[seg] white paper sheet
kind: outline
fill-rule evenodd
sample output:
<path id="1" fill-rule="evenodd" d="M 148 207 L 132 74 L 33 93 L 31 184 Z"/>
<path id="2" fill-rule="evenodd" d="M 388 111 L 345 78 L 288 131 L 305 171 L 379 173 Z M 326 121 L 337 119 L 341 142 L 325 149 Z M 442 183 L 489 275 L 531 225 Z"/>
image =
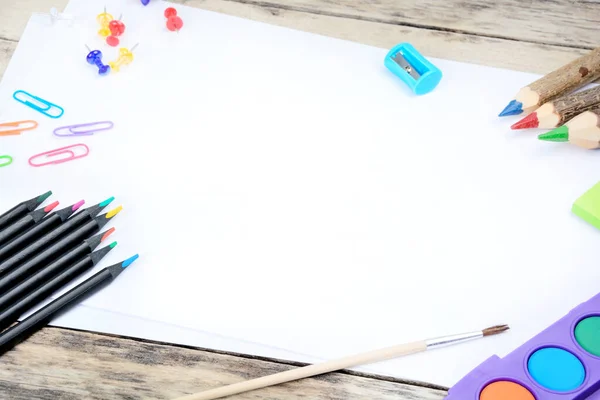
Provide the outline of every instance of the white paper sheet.
<path id="1" fill-rule="evenodd" d="M 535 79 L 534 75 L 434 59 L 445 75 L 439 87 L 427 96 L 415 97 L 382 65 L 386 50 L 300 32 L 176 5 L 185 25 L 179 34 L 166 31 L 162 13 L 167 4 L 154 0 L 146 9 L 136 2 L 72 0 L 65 12 L 78 16 L 77 25 L 51 25 L 34 15 L 0 84 L 0 108 L 4 120 L 35 119 L 41 123 L 37 130 L 0 140 L 0 152 L 15 156 L 12 166 L 0 169 L 1 209 L 50 188 L 64 204 L 84 196 L 91 203 L 113 194 L 126 209 L 115 219 L 117 246 L 102 266 L 140 252 L 141 258 L 112 285 L 84 303 L 92 307 L 266 345 L 319 358 L 331 358 L 407 341 L 509 323 L 514 330 L 506 335 L 372 366 L 380 373 L 450 386 L 491 354 L 504 355 L 597 291 L 596 245 L 599 233 L 570 213 L 572 202 L 599 179 L 597 154 L 570 146 L 538 142 L 535 132 L 510 132 L 512 120 L 495 117 L 519 88 Z M 133 64 L 110 76 L 100 78 L 85 60 L 85 44 L 105 51 L 105 62 L 115 58 L 116 50 L 102 46 L 95 17 L 105 4 L 113 15 L 123 14 L 127 29 L 122 41 L 128 47 L 140 41 Z M 79 141 L 91 146 L 89 157 L 57 166 L 34 168 L 27 165 L 28 156 Z M 108 119 L 115 122 L 115 129 L 88 138 L 58 139 L 50 133 L 57 126 Z M 64 117 L 53 121 L 12 100 L 12 93 L 20 88 L 65 107 Z M 96 329 L 103 331 L 109 322 L 98 320 Z"/>

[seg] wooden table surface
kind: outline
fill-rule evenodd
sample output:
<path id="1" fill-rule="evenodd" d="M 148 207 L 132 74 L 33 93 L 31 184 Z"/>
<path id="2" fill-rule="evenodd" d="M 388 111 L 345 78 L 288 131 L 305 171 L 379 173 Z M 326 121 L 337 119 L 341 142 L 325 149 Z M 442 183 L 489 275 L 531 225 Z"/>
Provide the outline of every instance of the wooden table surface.
<path id="1" fill-rule="evenodd" d="M 508 0 L 259 0 L 178 0 L 181 4 L 386 48 L 405 41 L 413 43 L 424 55 L 543 74 L 555 69 L 600 44 L 600 2 L 596 0 L 532 0 L 528 1 Z M 298 364 L 139 340 L 57 328 L 46 328 L 0 359 L 0 399 L 167 399 L 196 391 L 289 369 Z M 362 374 L 337 373 L 232 397 L 238 399 L 318 399 L 436 400 L 445 397 L 445 388 Z M 68 0 L 0 0 L 0 78 L 4 71 L 32 12 L 48 12 L 52 6 L 62 11 Z"/>

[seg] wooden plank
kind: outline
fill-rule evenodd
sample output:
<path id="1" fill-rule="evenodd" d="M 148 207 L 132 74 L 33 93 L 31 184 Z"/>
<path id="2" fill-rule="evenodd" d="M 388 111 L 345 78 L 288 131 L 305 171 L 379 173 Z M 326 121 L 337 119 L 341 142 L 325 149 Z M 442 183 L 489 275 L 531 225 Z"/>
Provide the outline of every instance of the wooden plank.
<path id="1" fill-rule="evenodd" d="M 168 399 L 206 389 L 287 370 L 293 365 L 206 351 L 56 328 L 45 328 L 0 358 L 0 399 L 22 400 L 71 399 Z M 363 374 L 335 373 L 239 395 L 235 399 L 255 400 L 267 398 L 293 400 L 360 400 L 367 399 L 390 400 L 441 400 L 447 393 L 443 390 L 413 386 Z"/>
<path id="2" fill-rule="evenodd" d="M 369 21 L 336 17 L 315 13 L 238 3 L 237 1 L 210 0 L 175 0 L 186 5 L 300 30 L 357 42 L 383 48 L 390 48 L 400 42 L 406 41 L 411 43 L 427 56 L 536 73 L 544 74 L 565 64 L 583 54 L 587 54 L 586 50 L 558 46 L 527 43 L 510 40 L 489 38 L 472 35 L 416 28 Z M 363 4 L 372 2 L 355 2 Z"/>
<path id="3" fill-rule="evenodd" d="M 598 38 L 597 29 L 600 24 L 600 1 L 590 1 L 555 0 L 551 1 L 539 0 L 526 1 L 516 0 L 401 0 L 380 0 L 376 1 L 337 0 L 232 0 L 236 2 L 323 15 L 364 20 L 389 24 L 410 26 L 445 32 L 466 33 L 481 36 L 533 42 L 531 43 L 560 45 L 579 48 L 590 48 L 600 45 Z"/>
<path id="4" fill-rule="evenodd" d="M 444 32 L 352 19 L 245 4 L 221 0 L 179 0 L 187 5 L 272 24 L 343 39 L 384 48 L 389 48 L 401 41 L 412 42 L 424 55 L 440 58 L 544 74 L 587 52 L 583 50 L 558 46 L 542 45 L 449 32 Z M 11 14 L 13 18 L 6 24 L 0 24 L 4 36 L 10 40 L 18 40 L 30 15 L 23 6 L 19 5 Z M 7 63 L 5 54 L 0 52 L 0 67 Z M 35 0 L 50 4 L 53 0 Z M 0 45 L 5 48 L 10 46 L 5 43 Z M 0 73 L 4 71 L 1 67 Z"/>

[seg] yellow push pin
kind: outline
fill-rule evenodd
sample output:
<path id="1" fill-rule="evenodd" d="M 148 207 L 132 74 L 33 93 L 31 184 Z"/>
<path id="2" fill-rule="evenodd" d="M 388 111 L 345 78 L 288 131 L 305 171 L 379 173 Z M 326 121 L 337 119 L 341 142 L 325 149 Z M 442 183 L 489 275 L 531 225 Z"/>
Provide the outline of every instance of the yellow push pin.
<path id="1" fill-rule="evenodd" d="M 100 36 L 105 37 L 109 36 L 111 33 L 109 28 L 109 24 L 114 18 L 112 15 L 106 12 L 106 7 L 104 7 L 104 12 L 97 15 L 97 21 L 100 25 L 101 27 L 98 33 Z"/>
<path id="2" fill-rule="evenodd" d="M 134 59 L 133 52 L 138 45 L 137 43 L 130 51 L 126 48 L 119 48 L 119 58 L 113 62 L 109 62 L 110 69 L 114 72 L 118 72 L 121 66 L 127 65 L 131 63 Z"/>

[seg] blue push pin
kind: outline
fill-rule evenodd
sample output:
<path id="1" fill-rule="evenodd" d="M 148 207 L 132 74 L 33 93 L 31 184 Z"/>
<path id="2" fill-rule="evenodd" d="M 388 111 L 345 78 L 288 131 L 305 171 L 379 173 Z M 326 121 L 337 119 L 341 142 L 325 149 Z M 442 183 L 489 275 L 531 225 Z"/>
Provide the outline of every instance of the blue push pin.
<path id="1" fill-rule="evenodd" d="M 409 43 L 401 43 L 392 48 L 385 57 L 384 64 L 392 73 L 398 77 L 417 95 L 422 95 L 431 92 L 438 84 L 442 78 L 442 71 L 424 57 Z"/>
<path id="2" fill-rule="evenodd" d="M 147 6 L 149 4 L 150 0 L 141 0 L 142 5 Z"/>
<path id="3" fill-rule="evenodd" d="M 110 73 L 110 66 L 102 63 L 102 52 L 99 50 L 90 50 L 88 46 L 86 46 L 89 52 L 86 58 L 87 62 L 92 65 L 96 65 L 98 68 L 98 75 L 106 75 Z"/>

